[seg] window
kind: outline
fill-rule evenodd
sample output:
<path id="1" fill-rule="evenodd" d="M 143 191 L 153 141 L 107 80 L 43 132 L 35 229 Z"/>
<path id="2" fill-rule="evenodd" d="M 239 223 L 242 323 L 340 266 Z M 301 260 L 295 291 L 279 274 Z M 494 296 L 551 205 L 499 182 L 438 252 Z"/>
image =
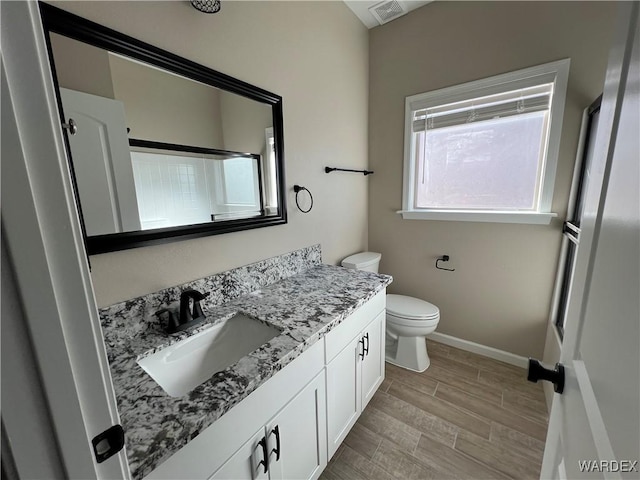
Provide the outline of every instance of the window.
<path id="1" fill-rule="evenodd" d="M 550 212 L 569 65 L 568 59 L 406 98 L 403 206 L 402 214 L 404 219 L 426 219 L 547 224 L 556 215 Z"/>
<path id="2" fill-rule="evenodd" d="M 594 155 L 594 145 L 597 135 L 602 95 L 584 111 L 579 143 L 567 214 L 567 219 L 563 227 L 563 239 L 560 254 L 560 262 L 561 274 L 557 277 L 554 289 L 552 319 L 557 328 L 560 339 L 563 339 L 569 299 L 580 241 L 582 219 L 584 210 L 584 204 L 587 185 Z"/>

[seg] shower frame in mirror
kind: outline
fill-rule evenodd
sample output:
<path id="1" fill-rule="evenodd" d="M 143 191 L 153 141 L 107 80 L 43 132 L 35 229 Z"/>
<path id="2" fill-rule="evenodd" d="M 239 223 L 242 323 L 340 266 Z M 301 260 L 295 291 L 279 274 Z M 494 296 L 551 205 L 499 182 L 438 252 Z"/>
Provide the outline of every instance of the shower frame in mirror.
<path id="1" fill-rule="evenodd" d="M 264 216 L 265 208 L 265 204 L 264 189 L 262 173 L 261 156 L 256 154 L 189 146 L 150 141 L 135 139 L 129 139 L 129 145 L 132 153 L 138 152 L 167 154 L 167 152 L 172 152 L 177 155 L 182 154 L 196 154 L 197 158 L 201 156 L 215 156 L 222 157 L 214 160 L 227 160 L 235 158 L 239 158 L 246 159 L 251 158 L 255 163 L 256 168 L 254 182 L 257 177 L 257 194 L 259 205 L 258 210 L 252 210 L 252 215 L 243 214 L 240 218 L 246 219 Z M 224 217 L 225 213 L 220 213 L 210 212 L 212 223 L 215 216 Z M 224 186 L 222 190 L 224 193 Z M 220 219 L 214 221 L 220 221 Z"/>
<path id="2" fill-rule="evenodd" d="M 86 248 L 89 255 L 160 244 L 188 239 L 278 225 L 287 223 L 286 197 L 284 171 L 283 109 L 280 96 L 174 54 L 71 13 L 44 3 L 39 3 L 40 10 L 57 99 L 61 125 L 66 122 L 54 63 L 50 34 L 55 33 L 168 71 L 182 76 L 253 100 L 271 106 L 272 110 L 278 204 L 276 214 L 241 219 L 234 219 L 215 222 L 91 236 L 87 236 L 74 170 L 69 140 L 65 129 L 64 138 L 75 195 Z"/>

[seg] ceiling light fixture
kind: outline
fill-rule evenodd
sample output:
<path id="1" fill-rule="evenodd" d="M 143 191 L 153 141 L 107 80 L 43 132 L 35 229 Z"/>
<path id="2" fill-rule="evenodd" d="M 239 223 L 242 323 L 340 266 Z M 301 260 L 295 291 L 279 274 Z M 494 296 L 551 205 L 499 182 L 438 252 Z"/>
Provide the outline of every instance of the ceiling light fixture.
<path id="1" fill-rule="evenodd" d="M 221 7 L 221 0 L 190 0 L 191 5 L 196 9 L 204 13 L 212 14 L 220 11 Z"/>

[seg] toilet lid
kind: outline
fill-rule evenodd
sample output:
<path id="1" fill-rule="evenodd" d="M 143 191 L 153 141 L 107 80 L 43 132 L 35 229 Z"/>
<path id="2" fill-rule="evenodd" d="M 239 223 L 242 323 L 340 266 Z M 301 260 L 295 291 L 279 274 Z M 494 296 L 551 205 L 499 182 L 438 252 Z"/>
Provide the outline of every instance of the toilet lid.
<path id="1" fill-rule="evenodd" d="M 342 261 L 341 265 L 344 267 L 354 269 L 362 269 L 375 263 L 380 261 L 381 257 L 381 253 L 371 252 L 362 252 L 347 257 Z"/>
<path id="2" fill-rule="evenodd" d="M 424 319 L 433 319 L 439 316 L 439 309 L 435 305 L 417 298 L 402 295 L 388 294 L 386 297 L 386 308 L 388 313 L 396 317 L 419 320 Z"/>

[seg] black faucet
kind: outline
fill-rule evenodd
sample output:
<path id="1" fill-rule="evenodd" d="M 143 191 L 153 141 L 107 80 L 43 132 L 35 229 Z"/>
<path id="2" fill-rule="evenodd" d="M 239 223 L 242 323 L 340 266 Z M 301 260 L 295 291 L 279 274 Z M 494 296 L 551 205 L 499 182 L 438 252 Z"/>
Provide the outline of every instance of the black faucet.
<path id="1" fill-rule="evenodd" d="M 193 289 L 189 289 L 182 292 L 180 296 L 180 310 L 179 323 L 182 325 L 204 316 L 200 305 L 200 301 L 205 299 L 208 295 Z M 191 313 L 189 309 L 191 299 L 193 302 L 193 307 Z"/>
<path id="2" fill-rule="evenodd" d="M 207 297 L 209 293 L 204 294 L 193 289 L 189 289 L 182 292 L 180 296 L 180 302 L 179 315 L 177 318 L 172 309 L 166 308 L 162 309 L 154 314 L 162 321 L 166 321 L 166 332 L 170 334 L 182 331 L 206 319 L 201 307 L 200 302 Z M 191 311 L 189 307 L 192 299 L 193 305 Z"/>

